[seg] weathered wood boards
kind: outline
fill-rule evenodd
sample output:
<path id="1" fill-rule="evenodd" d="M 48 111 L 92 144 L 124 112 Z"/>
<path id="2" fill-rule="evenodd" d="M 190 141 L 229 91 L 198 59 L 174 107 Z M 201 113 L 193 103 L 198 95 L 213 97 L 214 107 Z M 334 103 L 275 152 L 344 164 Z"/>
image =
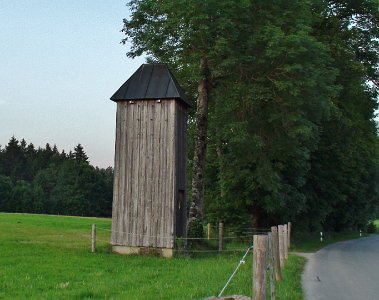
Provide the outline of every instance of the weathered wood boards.
<path id="1" fill-rule="evenodd" d="M 276 296 L 276 291 L 275 280 L 276 282 L 275 275 L 275 264 L 274 251 L 273 240 L 273 236 L 272 232 L 269 232 L 268 235 L 269 260 L 270 278 L 270 298 L 271 300 L 275 300 Z"/>
<path id="2" fill-rule="evenodd" d="M 280 259 L 279 250 L 279 243 L 278 230 L 277 226 L 272 226 L 271 229 L 272 237 L 273 255 L 274 253 L 275 269 L 276 279 L 277 281 L 281 281 L 282 280 L 281 271 Z"/>
<path id="3" fill-rule="evenodd" d="M 112 222 L 112 244 L 115 250 L 122 252 L 119 246 L 138 247 L 173 248 L 175 235 L 184 236 L 186 220 L 186 179 L 185 175 L 186 161 L 186 140 L 187 112 L 183 104 L 173 99 L 156 100 L 122 101 L 117 102 L 117 113 L 116 136 L 113 203 Z M 133 252 L 134 248 L 127 250 Z"/>
<path id="4" fill-rule="evenodd" d="M 288 260 L 288 239 L 287 224 L 284 224 L 283 227 L 283 238 L 284 256 L 285 260 Z"/>
<path id="5" fill-rule="evenodd" d="M 288 241 L 287 246 L 288 244 L 288 249 L 292 248 L 291 247 L 291 237 L 292 223 L 290 222 L 288 222 Z"/>
<path id="6" fill-rule="evenodd" d="M 283 229 L 283 225 L 278 225 L 278 231 L 279 249 L 280 267 L 282 270 L 284 266 L 284 246 Z"/>
<path id="7" fill-rule="evenodd" d="M 253 300 L 266 300 L 267 280 L 267 261 L 268 241 L 268 237 L 264 235 L 254 235 L 253 240 L 253 246 L 254 244 L 253 253 Z"/>
<path id="8" fill-rule="evenodd" d="M 291 223 L 289 223 L 284 225 L 272 226 L 271 231 L 266 234 L 268 235 L 253 235 L 253 285 L 253 300 L 262 299 L 266 299 L 266 293 L 270 290 L 270 299 L 276 300 L 276 288 L 275 281 L 282 281 L 281 270 L 284 267 L 285 261 L 288 257 L 288 246 L 290 243 L 290 239 Z M 269 277 L 270 283 L 270 287 L 268 290 L 267 281 Z"/>

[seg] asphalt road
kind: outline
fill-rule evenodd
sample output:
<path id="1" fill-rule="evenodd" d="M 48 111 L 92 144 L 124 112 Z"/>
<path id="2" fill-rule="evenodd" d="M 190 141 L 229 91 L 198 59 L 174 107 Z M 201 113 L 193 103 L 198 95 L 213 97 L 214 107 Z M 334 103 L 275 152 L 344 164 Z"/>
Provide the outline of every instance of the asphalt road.
<path id="1" fill-rule="evenodd" d="M 371 235 L 369 237 L 337 243 L 326 247 L 315 253 L 306 255 L 308 259 L 302 278 L 302 283 L 306 300 L 322 300 L 326 299 L 331 300 L 379 300 L 379 235 Z"/>

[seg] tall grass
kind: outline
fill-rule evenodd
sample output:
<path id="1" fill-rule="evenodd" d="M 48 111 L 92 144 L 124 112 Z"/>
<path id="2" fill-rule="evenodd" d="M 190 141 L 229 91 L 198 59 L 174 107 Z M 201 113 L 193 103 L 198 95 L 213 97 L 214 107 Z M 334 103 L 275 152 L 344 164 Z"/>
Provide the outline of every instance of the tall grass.
<path id="1" fill-rule="evenodd" d="M 284 281 L 277 283 L 276 287 L 277 291 L 277 299 L 300 300 L 304 298 L 301 283 L 301 275 L 303 271 L 306 260 L 304 257 L 300 257 L 292 254 L 290 254 L 289 259 L 285 266 L 282 270 L 282 276 Z"/>

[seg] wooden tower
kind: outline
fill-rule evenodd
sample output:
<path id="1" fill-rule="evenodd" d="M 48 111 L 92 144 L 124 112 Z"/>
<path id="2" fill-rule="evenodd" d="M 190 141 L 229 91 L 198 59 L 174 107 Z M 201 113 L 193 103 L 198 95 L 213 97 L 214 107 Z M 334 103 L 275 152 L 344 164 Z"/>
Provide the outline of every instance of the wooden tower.
<path id="1" fill-rule="evenodd" d="M 175 237 L 184 237 L 186 233 L 186 160 L 187 125 L 187 110 L 189 105 L 186 101 L 184 93 L 166 65 L 160 64 L 143 64 L 117 91 L 110 99 L 117 103 L 117 107 L 113 200 L 112 217 L 112 239 L 113 251 L 125 254 L 136 254 L 154 251 L 165 257 L 172 256 L 175 243 Z"/>

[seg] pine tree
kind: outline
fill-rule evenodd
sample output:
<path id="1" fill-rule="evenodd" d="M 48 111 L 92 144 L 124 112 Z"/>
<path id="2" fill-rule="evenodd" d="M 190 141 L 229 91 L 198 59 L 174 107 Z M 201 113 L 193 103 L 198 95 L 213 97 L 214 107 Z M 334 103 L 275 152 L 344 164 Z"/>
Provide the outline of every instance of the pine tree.
<path id="1" fill-rule="evenodd" d="M 88 157 L 84 151 L 84 150 L 81 144 L 79 143 L 74 149 L 73 157 L 77 163 L 88 163 Z"/>

